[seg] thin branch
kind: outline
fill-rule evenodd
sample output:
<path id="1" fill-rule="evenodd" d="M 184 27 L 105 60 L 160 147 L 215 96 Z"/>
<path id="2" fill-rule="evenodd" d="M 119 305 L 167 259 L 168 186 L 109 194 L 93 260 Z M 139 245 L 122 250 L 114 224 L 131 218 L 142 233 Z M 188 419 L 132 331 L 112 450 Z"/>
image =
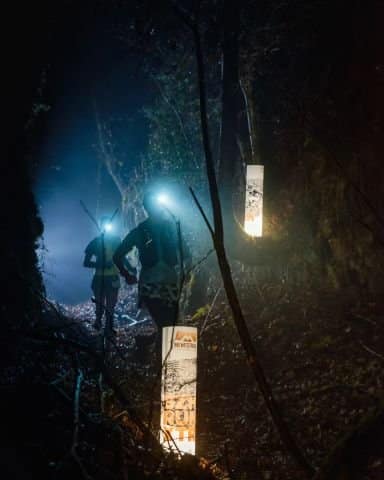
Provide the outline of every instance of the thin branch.
<path id="1" fill-rule="evenodd" d="M 374 398 L 379 401 L 380 399 L 378 396 L 374 395 L 367 391 L 366 387 L 362 385 L 336 384 L 334 385 L 328 385 L 312 390 L 305 395 L 308 396 L 312 396 L 316 397 L 319 395 L 326 394 L 333 391 L 338 390 L 345 390 L 358 393 L 362 395 L 368 395 Z"/>
<path id="2" fill-rule="evenodd" d="M 186 276 L 187 276 L 200 266 L 205 260 L 207 260 L 210 255 L 215 251 L 214 249 L 210 249 L 209 251 L 186 271 Z"/>
<path id="3" fill-rule="evenodd" d="M 241 80 L 240 82 L 240 86 L 243 96 L 245 105 L 247 121 L 248 131 L 248 136 L 250 144 L 251 154 L 252 159 L 254 162 L 255 156 L 255 149 L 253 137 L 253 133 L 254 129 L 253 127 L 253 123 L 251 119 L 251 111 L 248 98 L 247 92 L 243 82 Z"/>
<path id="4" fill-rule="evenodd" d="M 81 387 L 83 379 L 83 375 L 82 370 L 78 367 L 77 372 L 75 387 L 73 405 L 73 437 L 71 450 L 71 454 L 74 459 L 78 465 L 83 476 L 87 480 L 91 480 L 92 478 L 88 473 L 79 456 L 77 450 L 79 443 L 80 416 L 80 399 Z"/>
<path id="5" fill-rule="evenodd" d="M 59 376 L 59 377 L 52 381 L 50 383 L 51 386 L 56 386 L 63 381 L 69 376 L 70 372 L 70 369 L 63 374 Z"/>
<path id="6" fill-rule="evenodd" d="M 380 354 L 364 344 L 360 341 L 360 344 L 365 350 L 383 361 L 384 361 L 384 356 Z"/>
<path id="7" fill-rule="evenodd" d="M 217 299 L 222 289 L 222 287 L 219 287 L 216 292 L 205 318 L 202 326 L 200 332 L 200 337 L 201 337 L 205 330 L 207 325 L 208 320 L 213 309 L 215 305 Z"/>
<path id="8" fill-rule="evenodd" d="M 199 210 L 206 225 L 212 237 L 213 239 L 215 235 L 215 234 L 213 229 L 201 205 L 192 187 L 189 187 L 190 192 L 196 205 Z"/>
<path id="9" fill-rule="evenodd" d="M 86 206 L 82 200 L 80 200 L 80 204 L 85 212 L 94 224 L 99 232 L 101 231 L 100 226 L 96 219 L 95 218 Z"/>
<path id="10" fill-rule="evenodd" d="M 127 186 L 121 177 L 117 174 L 116 169 L 117 160 L 114 155 L 113 148 L 110 146 L 108 146 L 108 141 L 106 141 L 103 127 L 101 123 L 97 107 L 95 99 L 93 103 L 94 104 L 95 118 L 97 130 L 98 135 L 99 145 L 104 163 L 109 173 L 117 187 L 122 197 L 127 192 Z"/>
<path id="11" fill-rule="evenodd" d="M 54 384 L 52 386 L 54 390 L 60 397 L 65 403 L 66 405 L 71 407 L 72 409 L 73 407 L 73 400 L 63 389 L 58 386 Z M 92 424 L 96 423 L 94 421 L 82 407 L 81 408 L 80 406 L 79 411 L 83 419 L 87 421 L 87 423 Z"/>

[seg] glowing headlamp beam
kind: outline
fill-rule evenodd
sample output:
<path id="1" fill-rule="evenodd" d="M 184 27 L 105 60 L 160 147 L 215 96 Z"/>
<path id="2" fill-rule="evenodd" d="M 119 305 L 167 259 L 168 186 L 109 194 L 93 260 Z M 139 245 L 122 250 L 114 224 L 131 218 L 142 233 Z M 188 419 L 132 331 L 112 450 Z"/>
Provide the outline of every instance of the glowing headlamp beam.
<path id="1" fill-rule="evenodd" d="M 170 202 L 169 199 L 168 195 L 164 193 L 162 193 L 157 196 L 157 201 L 160 205 L 164 206 L 168 206 Z"/>

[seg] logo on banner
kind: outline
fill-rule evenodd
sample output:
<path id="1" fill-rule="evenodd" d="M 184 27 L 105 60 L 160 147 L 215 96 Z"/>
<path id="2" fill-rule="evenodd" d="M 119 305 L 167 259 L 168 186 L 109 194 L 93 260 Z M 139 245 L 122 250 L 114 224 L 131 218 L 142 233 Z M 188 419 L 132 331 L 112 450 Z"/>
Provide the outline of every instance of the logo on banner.
<path id="1" fill-rule="evenodd" d="M 196 348 L 197 346 L 197 335 L 195 331 L 183 331 L 177 330 L 175 335 L 174 346 L 176 348 Z"/>

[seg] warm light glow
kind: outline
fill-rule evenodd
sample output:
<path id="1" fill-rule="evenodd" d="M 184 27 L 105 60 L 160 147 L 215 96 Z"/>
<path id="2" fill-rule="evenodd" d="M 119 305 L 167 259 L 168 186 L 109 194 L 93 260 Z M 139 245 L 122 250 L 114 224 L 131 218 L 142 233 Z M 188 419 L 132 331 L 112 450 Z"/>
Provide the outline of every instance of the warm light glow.
<path id="1" fill-rule="evenodd" d="M 246 178 L 245 218 L 244 223 L 244 228 L 247 234 L 254 237 L 258 237 L 262 236 L 263 218 L 263 193 L 264 171 L 264 165 L 247 165 Z"/>
<path id="2" fill-rule="evenodd" d="M 163 365 L 162 372 L 160 442 L 167 450 L 179 451 L 183 453 L 195 454 L 196 400 L 197 350 L 197 329 L 193 327 L 176 326 L 174 327 L 163 327 L 162 332 L 162 359 Z"/>

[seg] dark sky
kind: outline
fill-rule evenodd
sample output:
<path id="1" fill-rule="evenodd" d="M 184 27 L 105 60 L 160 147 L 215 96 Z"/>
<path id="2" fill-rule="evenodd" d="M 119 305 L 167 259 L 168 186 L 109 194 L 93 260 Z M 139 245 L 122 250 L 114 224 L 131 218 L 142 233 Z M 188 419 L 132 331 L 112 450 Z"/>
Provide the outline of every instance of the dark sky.
<path id="1" fill-rule="evenodd" d="M 80 17 L 73 19 L 70 32 L 66 30 L 65 21 L 59 22 L 51 54 L 52 60 L 47 73 L 47 93 L 50 110 L 46 115 L 46 125 L 38 161 L 35 190 L 41 214 L 45 225 L 43 261 L 45 281 L 49 297 L 62 302 L 75 303 L 85 300 L 91 295 L 90 286 L 92 272 L 82 267 L 83 252 L 86 245 L 98 233 L 80 206 L 80 199 L 86 204 L 91 212 L 95 213 L 98 202 L 100 214 L 112 212 L 119 204 L 119 194 L 104 166 L 101 170 L 101 185 L 97 184 L 98 159 L 95 144 L 97 139 L 92 99 L 96 98 L 104 118 L 118 118 L 119 126 L 115 139 L 129 166 L 134 166 L 141 152 L 145 152 L 148 126 L 141 110 L 150 97 L 150 88 L 141 68 L 141 60 L 138 56 L 130 55 L 126 48 L 115 39 L 109 23 L 104 18 L 88 16 L 86 22 Z"/>

